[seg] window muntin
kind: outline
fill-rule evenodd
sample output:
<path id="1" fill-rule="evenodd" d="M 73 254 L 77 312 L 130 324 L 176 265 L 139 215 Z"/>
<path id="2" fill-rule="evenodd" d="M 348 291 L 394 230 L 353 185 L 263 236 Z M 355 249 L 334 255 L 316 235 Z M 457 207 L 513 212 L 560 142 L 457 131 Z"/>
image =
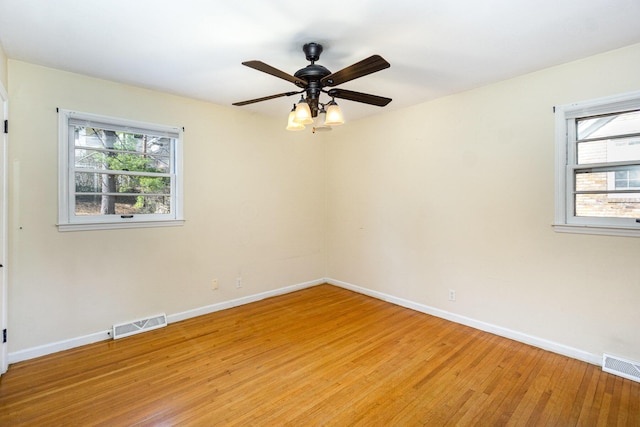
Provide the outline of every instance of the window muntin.
<path id="1" fill-rule="evenodd" d="M 556 195 L 556 226 L 574 226 L 583 228 L 573 230 L 557 227 L 558 231 L 592 232 L 600 234 L 640 235 L 640 91 L 613 97 L 556 107 L 557 150 Z"/>
<path id="2" fill-rule="evenodd" d="M 63 110 L 61 114 L 60 211 L 59 225 L 61 230 L 78 229 L 73 225 L 81 225 L 83 229 L 140 226 L 174 225 L 182 221 L 181 192 L 181 129 L 147 124 Z"/>

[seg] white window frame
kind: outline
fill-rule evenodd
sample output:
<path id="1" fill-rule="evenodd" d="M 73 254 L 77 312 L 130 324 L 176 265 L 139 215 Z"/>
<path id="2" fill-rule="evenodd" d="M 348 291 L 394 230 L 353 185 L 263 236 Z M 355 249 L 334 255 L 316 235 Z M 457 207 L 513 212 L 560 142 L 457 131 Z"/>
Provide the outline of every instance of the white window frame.
<path id="1" fill-rule="evenodd" d="M 183 165 L 182 161 L 183 129 L 178 127 L 167 126 L 111 117 L 95 114 L 59 109 L 59 147 L 58 162 L 59 184 L 58 231 L 72 231 L 171 226 L 179 226 L 184 224 L 183 207 Z M 108 125 L 110 129 L 131 132 L 137 131 L 143 133 L 160 133 L 169 136 L 177 135 L 172 152 L 171 184 L 171 212 L 167 214 L 111 215 L 75 215 L 75 145 L 69 130 L 71 118 L 75 121 L 86 121 L 88 125 Z"/>
<path id="2" fill-rule="evenodd" d="M 556 143 L 555 182 L 555 213 L 554 230 L 560 232 L 640 237 L 640 224 L 633 218 L 577 217 L 575 213 L 573 190 L 575 186 L 575 169 L 588 168 L 590 165 L 577 165 L 575 125 L 576 119 L 596 115 L 607 114 L 640 109 L 640 90 L 627 93 L 564 105 L 555 107 L 555 139 Z"/>

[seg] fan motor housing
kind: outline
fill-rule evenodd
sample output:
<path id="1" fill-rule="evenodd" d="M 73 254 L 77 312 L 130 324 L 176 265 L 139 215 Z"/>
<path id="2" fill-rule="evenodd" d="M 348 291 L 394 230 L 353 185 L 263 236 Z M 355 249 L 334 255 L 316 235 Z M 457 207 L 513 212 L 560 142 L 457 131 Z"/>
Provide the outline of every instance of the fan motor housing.
<path id="1" fill-rule="evenodd" d="M 305 80 L 309 82 L 314 81 L 318 81 L 331 73 L 328 69 L 323 66 L 316 64 L 311 64 L 297 71 L 294 76 Z"/>

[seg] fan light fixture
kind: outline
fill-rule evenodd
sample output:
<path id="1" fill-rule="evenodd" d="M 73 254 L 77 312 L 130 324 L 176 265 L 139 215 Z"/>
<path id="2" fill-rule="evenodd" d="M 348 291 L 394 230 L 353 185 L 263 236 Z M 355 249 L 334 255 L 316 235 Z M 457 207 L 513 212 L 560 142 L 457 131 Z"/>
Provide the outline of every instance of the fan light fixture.
<path id="1" fill-rule="evenodd" d="M 313 134 L 317 131 L 324 131 L 331 130 L 331 126 L 340 125 L 344 123 L 343 115 L 339 106 L 333 98 L 328 104 L 317 103 L 320 108 L 314 121 L 308 103 L 301 95 L 301 99 L 289 114 L 287 130 L 295 131 L 304 129 L 306 124 L 314 124 L 313 129 Z M 325 104 L 327 108 L 325 111 Z"/>

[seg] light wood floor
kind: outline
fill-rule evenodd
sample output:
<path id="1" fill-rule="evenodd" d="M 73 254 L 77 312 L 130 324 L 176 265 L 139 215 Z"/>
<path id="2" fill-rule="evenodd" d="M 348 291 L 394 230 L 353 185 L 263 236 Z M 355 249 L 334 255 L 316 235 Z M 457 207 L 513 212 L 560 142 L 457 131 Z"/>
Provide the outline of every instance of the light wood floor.
<path id="1" fill-rule="evenodd" d="M 324 285 L 169 325 L 162 329 L 115 341 L 107 341 L 12 365 L 0 381 L 0 426 L 35 425 L 86 425 L 307 426 L 368 426 L 461 425 L 640 426 L 640 384 L 602 372 L 601 368 L 328 285 Z"/>

